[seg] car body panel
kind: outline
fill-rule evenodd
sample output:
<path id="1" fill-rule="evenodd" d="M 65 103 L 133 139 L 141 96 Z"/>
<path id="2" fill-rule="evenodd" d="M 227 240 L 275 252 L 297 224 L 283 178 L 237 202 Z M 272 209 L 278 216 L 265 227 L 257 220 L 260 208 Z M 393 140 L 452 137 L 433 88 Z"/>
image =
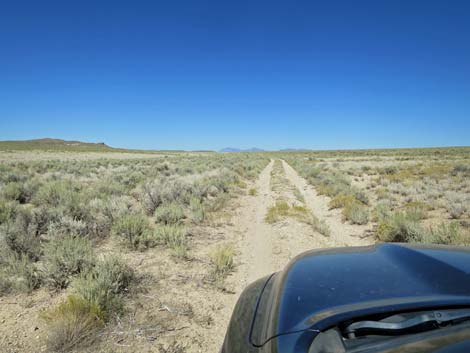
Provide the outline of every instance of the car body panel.
<path id="1" fill-rule="evenodd" d="M 257 296 L 250 333 L 250 344 L 255 347 L 263 347 L 263 352 L 303 352 L 319 332 L 352 318 L 419 309 L 470 307 L 470 249 L 463 247 L 429 246 L 402 244 L 380 244 L 375 246 L 340 248 L 310 251 L 300 255 L 290 262 L 284 270 L 266 279 Z"/>

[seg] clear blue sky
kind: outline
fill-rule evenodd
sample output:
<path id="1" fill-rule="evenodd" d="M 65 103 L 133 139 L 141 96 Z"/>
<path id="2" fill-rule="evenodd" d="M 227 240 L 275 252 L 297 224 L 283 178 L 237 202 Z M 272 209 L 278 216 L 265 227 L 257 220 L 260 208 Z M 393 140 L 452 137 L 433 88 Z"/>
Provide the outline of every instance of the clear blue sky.
<path id="1" fill-rule="evenodd" d="M 2 2 L 0 19 L 0 140 L 48 137 L 105 142 L 113 146 L 137 148 L 219 149 L 226 146 L 247 147 L 255 146 L 268 149 L 298 147 L 318 149 L 423 146 L 470 145 L 470 1 L 406 1 L 392 0 L 350 1 L 276 0 L 157 1 L 18 1 Z"/>

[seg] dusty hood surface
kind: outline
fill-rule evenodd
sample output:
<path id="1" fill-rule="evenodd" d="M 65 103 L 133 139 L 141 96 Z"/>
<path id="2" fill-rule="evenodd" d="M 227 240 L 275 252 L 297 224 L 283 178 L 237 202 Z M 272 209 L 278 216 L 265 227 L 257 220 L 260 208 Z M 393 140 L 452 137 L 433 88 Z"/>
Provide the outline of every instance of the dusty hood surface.
<path id="1" fill-rule="evenodd" d="M 271 278 L 261 297 L 253 325 L 252 343 L 261 345 L 276 337 L 277 345 L 295 345 L 301 335 L 308 330 L 311 335 L 314 329 L 323 330 L 345 320 L 371 314 L 421 308 L 465 306 L 470 305 L 470 249 L 462 247 L 422 246 L 387 244 L 357 248 L 342 248 L 307 252 L 297 257 L 282 271 Z"/>

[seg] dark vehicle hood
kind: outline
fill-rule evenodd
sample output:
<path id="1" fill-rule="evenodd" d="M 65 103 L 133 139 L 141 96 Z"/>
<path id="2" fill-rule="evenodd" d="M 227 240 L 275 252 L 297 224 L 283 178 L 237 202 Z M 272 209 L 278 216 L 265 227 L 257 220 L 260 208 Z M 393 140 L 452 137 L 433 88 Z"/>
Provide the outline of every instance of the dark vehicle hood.
<path id="1" fill-rule="evenodd" d="M 470 306 L 470 249 L 462 247 L 426 246 L 403 244 L 382 244 L 368 247 L 342 248 L 306 252 L 297 257 L 282 271 L 271 277 L 261 295 L 253 323 L 251 340 L 254 345 L 262 345 L 277 337 L 275 345 L 298 345 L 302 335 L 308 333 L 309 337 L 317 330 L 324 330 L 346 320 L 376 314 L 436 307 L 451 307 Z"/>

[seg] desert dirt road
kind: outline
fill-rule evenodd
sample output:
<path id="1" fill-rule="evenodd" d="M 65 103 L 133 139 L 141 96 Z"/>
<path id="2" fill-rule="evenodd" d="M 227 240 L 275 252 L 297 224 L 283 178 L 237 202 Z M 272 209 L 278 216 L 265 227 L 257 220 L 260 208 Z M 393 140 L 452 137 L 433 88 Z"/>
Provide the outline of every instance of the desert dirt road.
<path id="1" fill-rule="evenodd" d="M 219 349 L 235 303 L 243 289 L 254 280 L 282 269 L 292 258 L 305 251 L 318 248 L 366 245 L 373 243 L 373 239 L 364 237 L 368 230 L 366 226 L 351 225 L 342 222 L 338 210 L 328 210 L 328 198 L 320 195 L 284 160 L 272 160 L 261 173 L 253 186 L 257 191 L 255 196 L 246 195 L 240 198 L 240 204 L 232 220 L 232 227 L 226 231 L 234 233 L 227 238 L 238 239 L 236 244 L 237 252 L 237 269 L 227 280 L 235 295 L 225 297 L 223 309 L 215 324 L 216 331 L 214 353 Z M 315 231 L 311 225 L 294 218 L 288 217 L 272 224 L 266 222 L 265 218 L 269 208 L 275 204 L 276 200 L 284 200 L 291 204 L 301 205 L 328 225 L 331 232 L 331 236 L 325 236 Z"/>

